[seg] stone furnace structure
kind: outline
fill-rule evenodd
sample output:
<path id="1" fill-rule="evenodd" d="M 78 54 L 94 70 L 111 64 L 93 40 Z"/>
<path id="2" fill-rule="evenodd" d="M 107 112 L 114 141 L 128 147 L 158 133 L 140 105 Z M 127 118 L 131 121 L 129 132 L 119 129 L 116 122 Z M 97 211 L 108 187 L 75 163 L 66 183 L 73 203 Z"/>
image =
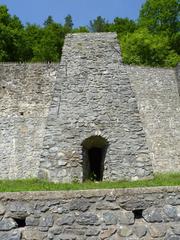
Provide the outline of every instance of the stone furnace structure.
<path id="1" fill-rule="evenodd" d="M 15 64 L 5 63 L 0 64 L 0 179 L 10 178 L 8 179 L 35 177 L 46 178 L 52 181 L 61 182 L 81 181 L 90 179 L 94 179 L 98 181 L 105 180 L 135 179 L 151 177 L 153 172 L 171 172 L 180 171 L 180 99 L 178 91 L 179 71 L 180 70 L 130 66 L 123 65 L 116 33 L 85 33 L 81 34 L 71 34 L 66 36 L 61 62 L 57 64 Z"/>

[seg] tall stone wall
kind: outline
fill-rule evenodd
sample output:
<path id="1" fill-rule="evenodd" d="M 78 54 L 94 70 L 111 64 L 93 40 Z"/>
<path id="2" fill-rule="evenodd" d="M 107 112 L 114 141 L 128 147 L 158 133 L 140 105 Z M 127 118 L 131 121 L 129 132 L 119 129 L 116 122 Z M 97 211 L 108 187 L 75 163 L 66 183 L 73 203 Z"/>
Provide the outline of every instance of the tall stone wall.
<path id="1" fill-rule="evenodd" d="M 0 64 L 0 170 L 0 178 L 7 178 L 11 179 L 16 178 L 24 178 L 37 176 L 45 129 L 49 108 L 52 98 L 56 76 L 56 65 L 38 64 Z"/>
<path id="2" fill-rule="evenodd" d="M 120 189 L 118 190 L 97 190 L 65 192 L 9 193 L 0 193 L 0 239 L 3 240 L 140 240 L 180 240 L 180 187 L 165 187 L 163 188 Z"/>
<path id="3" fill-rule="evenodd" d="M 178 85 L 179 97 L 180 95 L 180 63 L 178 63 L 176 67 L 176 76 Z"/>
<path id="4" fill-rule="evenodd" d="M 156 68 L 131 67 L 127 66 L 127 71 L 129 76 L 131 80 L 131 84 L 136 95 L 137 100 L 141 118 L 146 135 L 149 150 L 153 165 L 154 172 L 167 172 L 180 171 L 180 98 L 178 92 L 178 88 L 177 81 L 174 69 L 160 69 Z"/>
<path id="5" fill-rule="evenodd" d="M 82 146 L 83 142 L 90 137 L 97 136 L 101 136 L 108 145 L 104 162 L 104 168 L 103 179 L 108 180 L 131 179 L 141 178 L 150 176 L 152 172 L 152 167 L 147 148 L 144 132 L 140 118 L 135 96 L 130 84 L 126 69 L 121 63 L 121 59 L 119 46 L 116 34 L 112 33 L 98 33 L 94 34 L 78 34 L 68 35 L 66 38 L 61 61 L 60 75 L 60 79 L 56 82 L 54 99 L 51 104 L 47 125 L 47 131 L 45 136 L 43 157 L 40 164 L 40 177 L 46 177 L 54 181 L 59 181 L 68 182 L 76 179 L 82 181 L 83 177 L 83 153 Z M 89 167 L 84 165 L 84 172 Z"/>
<path id="6" fill-rule="evenodd" d="M 82 181 L 89 171 L 88 152 L 91 147 L 101 147 L 102 151 L 104 164 L 101 168 L 104 180 L 134 179 L 152 176 L 152 171 L 159 172 L 180 171 L 180 98 L 178 94 L 179 78 L 179 64 L 176 70 L 169 69 L 148 68 L 122 65 L 121 56 L 116 34 L 112 33 L 98 33 L 96 34 L 73 34 L 66 37 L 61 64 L 0 64 L 0 179 L 9 178 L 45 177 L 51 180 L 68 182 L 74 180 Z"/>

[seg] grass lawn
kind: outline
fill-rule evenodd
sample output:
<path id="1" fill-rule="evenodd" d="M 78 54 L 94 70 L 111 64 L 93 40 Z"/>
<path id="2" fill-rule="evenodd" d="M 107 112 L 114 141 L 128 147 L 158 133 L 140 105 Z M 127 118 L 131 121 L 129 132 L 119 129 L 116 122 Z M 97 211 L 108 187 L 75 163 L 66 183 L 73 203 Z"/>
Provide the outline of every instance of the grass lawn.
<path id="1" fill-rule="evenodd" d="M 155 175 L 154 179 L 148 180 L 140 180 L 131 182 L 127 181 L 106 182 L 95 182 L 73 183 L 69 184 L 65 183 L 54 183 L 43 180 L 35 179 L 13 180 L 0 180 L 0 192 L 12 192 L 33 191 L 44 191 L 75 190 L 97 189 L 129 188 L 144 187 L 168 186 L 180 186 L 180 173 L 173 173 L 171 174 L 161 174 Z"/>

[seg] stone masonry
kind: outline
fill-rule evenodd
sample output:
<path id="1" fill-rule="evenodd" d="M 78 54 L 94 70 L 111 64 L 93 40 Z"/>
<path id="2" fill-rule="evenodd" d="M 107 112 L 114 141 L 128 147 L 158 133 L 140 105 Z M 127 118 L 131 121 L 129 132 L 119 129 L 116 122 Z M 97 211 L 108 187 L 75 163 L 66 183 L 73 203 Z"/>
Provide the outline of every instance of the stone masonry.
<path id="1" fill-rule="evenodd" d="M 131 67 L 127 67 L 128 74 L 131 80 L 131 85 L 136 94 L 136 97 L 141 118 L 146 135 L 146 138 L 153 166 L 154 172 L 167 172 L 180 171 L 180 98 L 178 94 L 177 81 L 174 69 L 158 69 L 138 67 L 133 67 L 129 66 Z"/>
<path id="2" fill-rule="evenodd" d="M 140 240 L 180 240 L 180 187 L 164 187 L 162 188 L 150 188 L 132 189 L 110 190 L 98 190 L 63 192 L 5 193 L 0 193 L 0 239 L 3 240 Z"/>
<path id="3" fill-rule="evenodd" d="M 6 178 L 10 179 L 21 178 L 36 177 L 39 169 L 40 154 L 42 150 L 42 147 L 46 124 L 49 108 L 52 98 L 57 69 L 56 65 L 38 64 L 8 64 L 0 64 L 0 170 L 0 178 Z"/>
<path id="4" fill-rule="evenodd" d="M 135 96 L 133 91 L 125 68 L 121 63 L 120 49 L 115 34 L 110 33 L 100 34 L 77 34 L 69 35 L 66 39 L 61 64 L 62 67 L 60 77 L 57 81 L 55 88 L 54 98 L 50 107 L 50 111 L 47 122 L 47 129 L 44 141 L 44 148 L 43 157 L 40 163 L 40 175 L 52 180 L 67 182 L 77 179 L 81 180 L 83 177 L 83 162 L 82 145 L 83 141 L 93 136 L 100 136 L 104 138 L 108 145 L 104 162 L 104 169 L 103 180 L 133 179 L 147 177 L 151 175 L 152 167 L 146 143 L 145 135 L 140 118 Z M 95 142 L 95 146 L 99 144 Z"/>
<path id="5" fill-rule="evenodd" d="M 0 179 L 6 179 L 37 177 L 46 178 L 52 181 L 68 182 L 73 181 L 83 181 L 97 175 L 94 180 L 110 180 L 146 178 L 151 177 L 153 172 L 170 172 L 180 171 L 180 98 L 178 92 L 179 73 L 173 69 L 168 69 L 128 66 L 122 64 L 121 54 L 116 34 L 112 33 L 106 33 L 86 34 L 68 34 L 65 41 L 61 63 L 57 64 L 18 64 L 4 63 L 0 64 Z"/>

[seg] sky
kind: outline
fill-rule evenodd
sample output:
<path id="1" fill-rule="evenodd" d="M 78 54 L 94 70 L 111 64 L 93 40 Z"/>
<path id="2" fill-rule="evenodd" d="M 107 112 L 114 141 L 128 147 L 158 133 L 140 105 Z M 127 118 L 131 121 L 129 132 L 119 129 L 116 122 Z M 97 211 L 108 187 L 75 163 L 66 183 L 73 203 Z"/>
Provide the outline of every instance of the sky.
<path id="1" fill-rule="evenodd" d="M 112 22 L 115 17 L 120 17 L 124 18 L 127 17 L 134 20 L 138 18 L 139 11 L 141 7 L 145 0 L 0 0 L 0 5 L 5 5 L 8 7 L 10 15 L 16 15 L 19 17 L 23 24 L 30 23 L 35 23 L 41 26 L 50 14 L 56 22 L 63 24 L 64 22 L 64 18 L 69 14 L 72 16 L 74 25 L 76 27 L 81 26 L 85 26 L 89 25 L 89 21 L 94 19 L 98 16 L 101 16 L 110 22 Z"/>

